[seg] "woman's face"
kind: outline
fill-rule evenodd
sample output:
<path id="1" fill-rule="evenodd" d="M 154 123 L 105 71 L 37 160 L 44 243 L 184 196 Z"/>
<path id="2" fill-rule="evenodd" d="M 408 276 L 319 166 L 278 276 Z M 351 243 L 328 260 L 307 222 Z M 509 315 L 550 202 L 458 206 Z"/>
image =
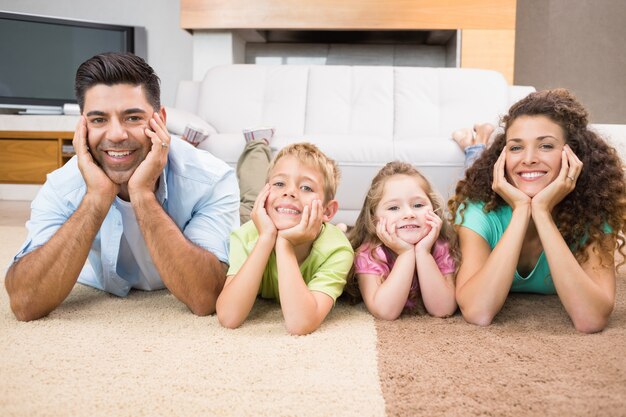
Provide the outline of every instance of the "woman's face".
<path id="1" fill-rule="evenodd" d="M 565 144 L 565 135 L 562 127 L 545 116 L 520 116 L 510 125 L 506 134 L 506 159 L 505 170 L 508 181 L 532 198 L 549 184 L 556 179 L 560 171 L 562 150 Z"/>

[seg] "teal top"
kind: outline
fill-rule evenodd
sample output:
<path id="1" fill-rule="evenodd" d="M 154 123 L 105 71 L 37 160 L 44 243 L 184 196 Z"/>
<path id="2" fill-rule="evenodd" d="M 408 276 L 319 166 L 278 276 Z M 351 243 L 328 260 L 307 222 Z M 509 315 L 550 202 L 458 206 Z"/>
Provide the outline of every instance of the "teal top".
<path id="1" fill-rule="evenodd" d="M 484 238 L 493 250 L 511 221 L 512 215 L 512 210 L 509 205 L 505 205 L 487 213 L 483 211 L 484 202 L 474 203 L 465 203 L 465 209 L 463 213 L 463 220 L 461 223 L 461 217 L 458 213 L 455 223 L 474 231 Z M 510 292 L 522 292 L 548 294 L 556 294 L 556 290 L 553 283 L 545 253 L 542 251 L 535 266 L 528 276 L 522 277 L 516 269 Z"/>

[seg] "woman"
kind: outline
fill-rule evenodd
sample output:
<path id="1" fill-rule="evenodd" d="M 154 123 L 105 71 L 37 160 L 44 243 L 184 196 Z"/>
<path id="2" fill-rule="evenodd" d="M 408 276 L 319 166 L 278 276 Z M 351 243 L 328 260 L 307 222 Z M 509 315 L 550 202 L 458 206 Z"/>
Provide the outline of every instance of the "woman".
<path id="1" fill-rule="evenodd" d="M 624 234 L 626 227 L 626 187 L 621 161 L 616 151 L 588 127 L 588 113 L 569 91 L 562 89 L 535 92 L 513 105 L 503 120 L 504 130 L 466 172 L 466 177 L 457 184 L 456 195 L 449 201 L 449 209 L 458 229 L 462 259 L 456 282 L 456 297 L 463 316 L 470 323 L 487 326 L 501 309 L 510 291 L 557 294 L 577 330 L 588 333 L 600 331 L 604 328 L 613 309 L 615 298 L 615 274 L 614 254 L 616 249 L 624 256 Z"/>

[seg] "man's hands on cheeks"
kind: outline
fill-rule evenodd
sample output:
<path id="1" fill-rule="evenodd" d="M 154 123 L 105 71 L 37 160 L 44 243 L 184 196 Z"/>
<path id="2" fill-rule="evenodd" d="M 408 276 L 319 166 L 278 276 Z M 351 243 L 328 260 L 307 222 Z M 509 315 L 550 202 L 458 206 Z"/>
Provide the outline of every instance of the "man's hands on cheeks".
<path id="1" fill-rule="evenodd" d="M 376 226 L 376 231 L 377 235 L 383 244 L 399 256 L 399 255 L 410 250 L 414 250 L 415 246 L 401 239 L 397 234 L 397 226 L 394 222 L 388 229 L 387 224 L 387 220 L 384 218 L 380 218 Z"/>
<path id="2" fill-rule="evenodd" d="M 94 160 L 89 149 L 87 139 L 88 133 L 86 116 L 81 116 L 78 123 L 74 134 L 73 145 L 78 161 L 78 167 L 85 182 L 87 187 L 87 195 L 94 197 L 98 203 L 108 207 L 113 201 L 120 190 L 119 185 L 113 182 L 102 169 Z"/>
<path id="3" fill-rule="evenodd" d="M 168 152 L 171 140 L 164 122 L 159 113 L 155 112 L 149 122 L 149 126 L 145 130 L 145 134 L 151 139 L 152 145 L 150 151 L 143 162 L 137 168 L 129 180 L 128 185 L 128 191 L 132 202 L 132 196 L 144 193 L 154 194 L 157 182 L 167 162 Z"/>
<path id="4" fill-rule="evenodd" d="M 528 206 L 531 202 L 530 197 L 510 183 L 506 178 L 505 174 L 506 152 L 506 148 L 504 148 L 494 166 L 493 175 L 493 180 L 492 189 L 506 201 L 513 210 L 522 206 Z"/>
<path id="5" fill-rule="evenodd" d="M 550 213 L 556 205 L 560 202 L 570 193 L 574 190 L 578 178 L 582 170 L 583 164 L 574 153 L 568 145 L 565 145 L 562 151 L 562 162 L 560 171 L 556 179 L 532 198 L 531 205 L 532 214 L 537 214 L 541 211 Z"/>
<path id="6" fill-rule="evenodd" d="M 294 247 L 315 240 L 320 232 L 323 221 L 323 209 L 321 200 L 317 199 L 312 202 L 311 207 L 307 206 L 303 208 L 301 220 L 296 226 L 279 231 L 277 241 L 282 240 L 289 242 Z"/>

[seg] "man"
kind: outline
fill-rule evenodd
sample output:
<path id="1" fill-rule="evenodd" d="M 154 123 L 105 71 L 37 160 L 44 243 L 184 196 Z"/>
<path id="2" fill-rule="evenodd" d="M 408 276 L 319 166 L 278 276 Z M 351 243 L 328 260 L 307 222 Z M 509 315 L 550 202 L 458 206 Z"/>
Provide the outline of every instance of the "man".
<path id="1" fill-rule="evenodd" d="M 216 300 L 223 286 L 227 267 L 229 233 L 238 226 L 239 191 L 234 171 L 221 161 L 177 139 L 171 141 L 166 129 L 166 113 L 160 102 L 159 78 L 145 61 L 131 54 L 108 53 L 95 56 L 82 64 L 76 74 L 75 91 L 82 114 L 73 139 L 76 156 L 63 167 L 50 174 L 32 205 L 31 220 L 26 224 L 30 234 L 7 272 L 5 283 L 15 317 L 25 321 L 41 318 L 56 308 L 68 295 L 77 281 L 120 296 L 126 296 L 131 288 L 154 290 L 166 287 L 196 315 L 206 315 L 214 312 Z"/>

